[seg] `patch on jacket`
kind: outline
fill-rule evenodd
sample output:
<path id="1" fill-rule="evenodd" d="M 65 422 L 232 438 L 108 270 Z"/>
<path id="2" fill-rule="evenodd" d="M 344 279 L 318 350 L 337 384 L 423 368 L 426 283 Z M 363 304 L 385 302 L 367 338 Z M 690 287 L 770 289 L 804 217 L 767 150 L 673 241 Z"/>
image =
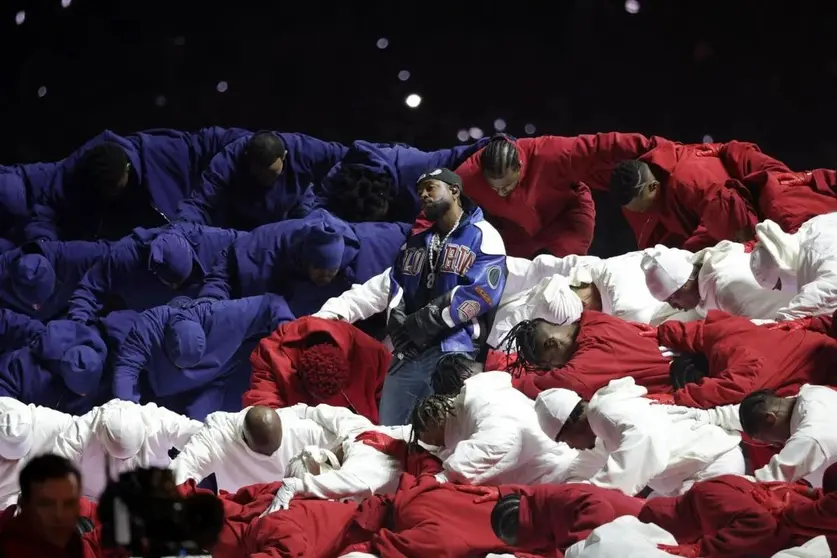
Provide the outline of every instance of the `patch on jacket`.
<path id="1" fill-rule="evenodd" d="M 488 306 L 492 306 L 493 300 L 489 294 L 485 290 L 478 286 L 476 286 L 474 290 L 478 296 L 479 296 L 485 301 Z"/>
<path id="2" fill-rule="evenodd" d="M 502 275 L 502 269 L 498 266 L 490 266 L 487 271 L 487 281 L 489 286 L 493 289 L 497 289 L 501 279 Z"/>
<path id="3" fill-rule="evenodd" d="M 457 309 L 459 320 L 461 322 L 467 322 L 475 318 L 479 313 L 481 308 L 479 302 L 468 300 L 460 304 Z"/>

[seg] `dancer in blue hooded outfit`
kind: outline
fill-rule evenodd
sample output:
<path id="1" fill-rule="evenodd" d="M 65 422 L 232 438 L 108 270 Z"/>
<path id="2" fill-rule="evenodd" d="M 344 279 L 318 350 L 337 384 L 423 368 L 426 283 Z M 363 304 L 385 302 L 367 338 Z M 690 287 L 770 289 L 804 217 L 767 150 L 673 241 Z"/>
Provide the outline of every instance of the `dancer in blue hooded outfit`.
<path id="1" fill-rule="evenodd" d="M 204 173 L 200 186 L 178 207 L 177 220 L 249 231 L 266 224 L 304 216 L 310 211 L 313 198 L 309 185 L 321 181 L 329 171 L 346 153 L 347 148 L 340 143 L 323 141 L 303 134 L 293 133 L 261 132 L 237 139 L 214 158 Z"/>
<path id="2" fill-rule="evenodd" d="M 74 241 L 66 242 L 46 241 L 38 243 L 27 243 L 20 247 L 0 255 L 0 307 L 11 309 L 45 322 L 65 316 L 69 306 L 70 297 L 87 271 L 110 253 L 112 243 L 102 241 L 96 242 Z"/>
<path id="3" fill-rule="evenodd" d="M 249 379 L 249 355 L 260 339 L 270 333 L 280 324 L 295 319 L 280 296 L 265 295 L 235 300 L 199 304 L 190 309 L 176 309 L 165 305 L 143 312 L 123 343 L 114 361 L 113 392 L 115 397 L 136 402 L 151 401 L 198 420 L 203 420 L 207 414 L 220 410 L 240 410 L 242 387 Z M 233 392 L 236 409 L 224 408 L 229 390 Z"/>
<path id="4" fill-rule="evenodd" d="M 10 310 L 0 309 L 0 354 L 13 351 L 14 350 L 28 345 L 34 339 L 44 332 L 46 326 L 40 321 Z"/>
<path id="5" fill-rule="evenodd" d="M 487 143 L 490 138 L 485 138 L 473 144 L 427 152 L 402 144 L 372 143 L 360 140 L 352 143 L 343 159 L 331 169 L 325 179 L 314 186 L 315 206 L 326 208 L 335 215 L 349 222 L 379 221 L 402 222 L 414 222 L 421 209 L 419 199 L 415 191 L 415 185 L 420 175 L 430 170 L 442 167 L 455 168 Z"/>
<path id="6" fill-rule="evenodd" d="M 98 262 L 84 275 L 70 299 L 68 315 L 71 320 L 87 323 L 115 309 L 144 310 L 167 303 L 177 296 L 195 296 L 203 278 L 226 248 L 244 233 L 238 231 L 188 224 L 179 224 L 163 229 L 136 229 L 133 234 L 116 245 L 107 257 Z"/>
<path id="7" fill-rule="evenodd" d="M 101 389 L 102 374 L 107 355 L 107 346 L 94 328 L 66 320 L 57 320 L 47 324 L 43 333 L 31 342 L 29 346 L 0 356 L 0 396 L 12 397 L 26 404 L 34 404 L 73 414 L 80 415 L 109 399 Z"/>
<path id="8" fill-rule="evenodd" d="M 200 179 L 201 173 L 212 157 L 232 141 L 248 132 L 244 130 L 213 127 L 190 133 L 171 130 L 149 130 L 122 137 L 108 130 L 87 142 L 84 146 L 58 163 L 42 163 L 29 174 L 28 186 L 33 203 L 31 221 L 25 226 L 25 240 L 88 240 L 99 239 L 116 240 L 128 234 L 133 228 L 162 226 L 173 220 L 178 203 L 189 195 Z M 28 169 L 20 169 L 21 175 Z"/>
<path id="9" fill-rule="evenodd" d="M 6 167 L 0 166 L 0 254 L 13 248 L 23 240 L 23 230 L 29 215 L 26 189 L 24 181 L 14 167 Z"/>
<path id="10" fill-rule="evenodd" d="M 198 297 L 220 300 L 244 297 L 270 292 L 283 295 L 295 317 L 308 315 L 319 309 L 328 298 L 339 295 L 356 283 L 362 283 L 389 267 L 407 238 L 411 226 L 405 223 L 365 223 L 349 224 L 335 217 L 325 210 L 318 209 L 305 218 L 262 226 L 233 243 L 205 279 Z"/>

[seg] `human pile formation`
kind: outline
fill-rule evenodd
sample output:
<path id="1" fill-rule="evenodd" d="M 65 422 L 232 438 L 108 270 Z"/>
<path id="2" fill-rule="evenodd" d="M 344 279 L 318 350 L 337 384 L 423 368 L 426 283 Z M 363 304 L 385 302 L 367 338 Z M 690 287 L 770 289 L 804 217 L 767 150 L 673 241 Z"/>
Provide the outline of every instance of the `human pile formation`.
<path id="1" fill-rule="evenodd" d="M 216 557 L 614 557 L 827 557 L 837 545 L 837 323 L 837 173 L 829 169 L 794 171 L 745 141 L 692 145 L 630 133 L 516 139 L 503 135 L 429 153 L 406 145 L 356 141 L 348 146 L 299 134 L 211 128 L 192 133 L 157 129 L 121 136 L 107 130 L 61 161 L 0 167 L 0 520 L 0 556 L 104 557 L 96 504 L 110 477 L 140 467 L 170 468 L 180 494 L 217 493 L 224 512 L 219 534 L 200 543 Z M 587 255 L 595 231 L 594 189 L 610 193 L 634 232 L 639 250 L 605 259 Z"/>

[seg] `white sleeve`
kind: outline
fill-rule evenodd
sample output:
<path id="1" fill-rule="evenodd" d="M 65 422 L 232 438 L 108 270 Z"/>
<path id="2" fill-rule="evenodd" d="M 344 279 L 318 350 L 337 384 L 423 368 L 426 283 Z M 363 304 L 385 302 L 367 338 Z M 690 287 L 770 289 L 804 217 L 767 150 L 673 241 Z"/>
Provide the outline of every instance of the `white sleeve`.
<path id="1" fill-rule="evenodd" d="M 52 452 L 65 458 L 75 463 L 79 463 L 85 450 L 92 440 L 94 439 L 101 407 L 96 407 L 79 417 L 74 417 L 71 423 L 65 428 L 56 433 L 57 434 L 52 448 Z"/>
<path id="2" fill-rule="evenodd" d="M 504 470 L 506 466 L 517 466 L 520 459 L 523 445 L 522 435 L 517 428 L 502 424 L 509 418 L 496 421 L 486 421 L 471 438 L 459 442 L 443 464 L 445 476 L 451 482 L 479 485 L 489 483 Z"/>
<path id="3" fill-rule="evenodd" d="M 200 431 L 204 425 L 202 422 L 192 419 L 151 403 L 144 406 L 144 411 L 150 413 L 155 421 L 159 423 L 161 432 L 165 439 L 165 444 L 182 451 L 193 435 Z"/>
<path id="4" fill-rule="evenodd" d="M 729 431 L 742 432 L 743 430 L 740 420 L 739 411 L 740 404 L 726 405 L 713 408 L 707 410 L 711 423 L 724 429 Z"/>
<path id="5" fill-rule="evenodd" d="M 366 319 L 386 309 L 389 301 L 391 267 L 362 284 L 355 284 L 350 289 L 339 296 L 328 299 L 314 316 L 329 319 L 336 318 L 351 323 Z"/>
<path id="6" fill-rule="evenodd" d="M 603 418 L 596 434 L 603 439 L 609 450 L 607 460 L 603 468 L 590 478 L 590 483 L 600 487 L 617 489 L 630 496 L 636 495 L 646 487 L 649 481 L 665 470 L 668 463 L 668 449 L 664 441 L 655 436 L 653 424 L 628 424 L 624 421 L 616 421 Z"/>
<path id="7" fill-rule="evenodd" d="M 170 468 L 174 471 L 175 483 L 179 485 L 191 479 L 197 483 L 201 482 L 204 478 L 213 473 L 217 463 L 223 460 L 223 436 L 216 425 L 207 424 L 191 437 L 184 447 L 182 452 L 172 461 Z M 211 414 L 206 421 L 210 422 Z"/>
<path id="8" fill-rule="evenodd" d="M 830 314 L 837 310 L 837 258 L 809 249 L 802 259 L 799 265 L 808 267 L 806 275 L 813 278 L 810 282 L 799 286 L 799 293 L 791 299 L 789 303 L 778 311 L 777 321 L 789 321 L 804 317 L 825 314 Z"/>
<path id="9" fill-rule="evenodd" d="M 324 404 L 320 404 L 310 410 L 305 418 L 311 419 L 325 429 L 333 433 L 337 439 L 341 439 L 352 434 L 357 434 L 365 429 L 368 430 L 375 428 L 372 422 L 364 416 L 356 414 L 344 407 L 336 407 Z"/>
<path id="10" fill-rule="evenodd" d="M 358 500 L 374 495 L 401 473 L 394 463 L 394 459 L 361 442 L 356 443 L 357 447 L 352 448 L 353 455 L 344 461 L 340 469 L 317 475 L 306 473 L 302 478 L 294 479 L 289 484 L 294 487 L 296 496 L 307 496 L 322 499 L 331 499 L 354 498 Z"/>
<path id="11" fill-rule="evenodd" d="M 779 481 L 786 482 L 794 482 L 816 471 L 826 464 L 828 458 L 817 440 L 805 435 L 793 435 L 778 454 L 773 456 L 767 465 L 754 472 L 756 479 L 761 482 Z"/>

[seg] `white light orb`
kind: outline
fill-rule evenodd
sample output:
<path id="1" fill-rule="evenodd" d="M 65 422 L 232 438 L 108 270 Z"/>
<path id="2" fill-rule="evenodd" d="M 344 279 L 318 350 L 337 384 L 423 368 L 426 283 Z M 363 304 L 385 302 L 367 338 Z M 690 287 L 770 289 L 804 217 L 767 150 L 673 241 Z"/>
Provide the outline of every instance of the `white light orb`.
<path id="1" fill-rule="evenodd" d="M 379 38 L 376 43 L 377 48 L 382 50 L 387 48 L 389 44 L 389 42 L 387 38 Z"/>
<path id="2" fill-rule="evenodd" d="M 225 81 L 220 81 L 216 86 L 216 90 L 221 93 L 227 92 L 228 88 L 228 83 Z"/>
<path id="3" fill-rule="evenodd" d="M 465 129 L 462 129 L 457 132 L 457 139 L 461 142 L 467 142 L 470 137 L 469 131 Z"/>
<path id="4" fill-rule="evenodd" d="M 468 131 L 469 137 L 475 140 L 478 140 L 484 137 L 484 135 L 483 130 L 477 127 L 471 127 Z"/>
<path id="5" fill-rule="evenodd" d="M 38 87 L 37 94 L 39 98 L 43 98 L 47 93 L 47 88 L 44 86 Z"/>
<path id="6" fill-rule="evenodd" d="M 502 132 L 506 129 L 507 125 L 504 119 L 499 118 L 494 121 L 494 127 L 497 132 Z"/>
<path id="7" fill-rule="evenodd" d="M 21 25 L 25 22 L 26 18 L 26 12 L 21 10 L 16 13 L 15 17 L 15 21 L 17 25 Z"/>
<path id="8" fill-rule="evenodd" d="M 61 4 L 62 8 L 67 8 L 72 4 L 72 0 L 61 0 Z"/>
<path id="9" fill-rule="evenodd" d="M 405 102 L 408 107 L 413 108 L 417 108 L 421 104 L 422 100 L 421 96 L 417 94 L 411 94 L 406 97 Z"/>
<path id="10" fill-rule="evenodd" d="M 524 130 L 526 134 L 531 135 L 535 133 L 536 132 L 536 128 L 533 124 L 529 123 L 524 126 Z"/>
<path id="11" fill-rule="evenodd" d="M 705 134 L 702 139 L 703 143 L 714 143 L 714 140 L 712 136 L 708 134 Z"/>
<path id="12" fill-rule="evenodd" d="M 630 14 L 637 14 L 640 10 L 640 4 L 638 0 L 626 0 L 624 7 L 626 12 Z"/>
<path id="13" fill-rule="evenodd" d="M 403 70 L 398 73 L 398 79 L 401 81 L 406 81 L 411 77 L 411 73 L 407 70 Z"/>

